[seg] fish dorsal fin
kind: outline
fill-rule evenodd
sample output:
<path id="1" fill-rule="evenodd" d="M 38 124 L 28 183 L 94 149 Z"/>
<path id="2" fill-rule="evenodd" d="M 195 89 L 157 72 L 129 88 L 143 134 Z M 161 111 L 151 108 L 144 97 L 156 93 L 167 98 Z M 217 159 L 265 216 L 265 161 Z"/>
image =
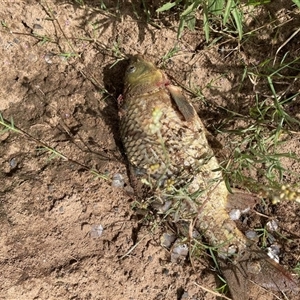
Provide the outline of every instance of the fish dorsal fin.
<path id="1" fill-rule="evenodd" d="M 171 96 L 175 103 L 178 109 L 185 119 L 187 122 L 192 121 L 195 115 L 195 111 L 193 106 L 192 105 L 185 97 L 182 93 L 181 89 L 178 87 L 171 85 L 167 85 L 166 87 L 169 91 L 171 95 Z"/>
<path id="2" fill-rule="evenodd" d="M 253 209 L 255 205 L 261 201 L 261 197 L 257 195 L 240 189 L 235 188 L 231 188 L 232 193 L 228 194 L 227 202 L 226 207 L 228 211 L 232 210 L 233 209 L 237 209 L 244 210 L 248 208 Z"/>

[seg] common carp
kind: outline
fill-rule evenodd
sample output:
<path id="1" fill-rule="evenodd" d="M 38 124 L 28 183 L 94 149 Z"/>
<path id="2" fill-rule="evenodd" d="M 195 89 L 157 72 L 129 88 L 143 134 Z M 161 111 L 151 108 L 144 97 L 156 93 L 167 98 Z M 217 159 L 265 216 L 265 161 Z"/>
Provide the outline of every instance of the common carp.
<path id="1" fill-rule="evenodd" d="M 178 86 L 173 85 L 164 73 L 139 55 L 135 55 L 131 58 L 125 74 L 124 87 L 124 92 L 119 101 L 120 131 L 122 140 L 129 163 L 132 183 L 138 197 L 145 200 L 159 213 L 164 213 L 179 227 L 184 223 L 198 230 L 205 238 L 209 245 L 215 249 L 218 263 L 227 282 L 233 299 L 238 300 L 249 298 L 248 287 L 254 282 L 268 289 L 277 290 L 297 290 L 298 286 L 289 273 L 249 240 L 244 235 L 230 218 L 226 209 L 229 193 L 227 189 L 217 160 L 206 138 L 204 126 L 193 106 Z"/>

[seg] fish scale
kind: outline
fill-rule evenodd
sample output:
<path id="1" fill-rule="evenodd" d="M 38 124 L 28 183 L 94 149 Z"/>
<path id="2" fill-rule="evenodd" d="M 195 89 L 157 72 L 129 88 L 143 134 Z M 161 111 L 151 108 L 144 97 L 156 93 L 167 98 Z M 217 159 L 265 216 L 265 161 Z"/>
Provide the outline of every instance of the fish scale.
<path id="1" fill-rule="evenodd" d="M 149 201 L 152 206 L 163 214 L 168 210 L 168 215 L 173 217 L 173 223 L 184 220 L 188 224 L 193 224 L 197 230 L 201 232 L 210 245 L 217 251 L 217 256 L 224 275 L 228 283 L 233 299 L 248 299 L 248 286 L 252 280 L 268 288 L 288 290 L 296 288 L 294 282 L 284 270 L 269 259 L 267 255 L 251 244 L 230 218 L 226 210 L 228 192 L 218 162 L 206 139 L 204 126 L 190 102 L 183 96 L 181 91 L 178 87 L 171 85 L 165 74 L 158 69 L 151 63 L 145 61 L 140 55 L 132 56 L 125 75 L 125 85 L 123 99 L 120 105 L 120 126 L 121 136 L 129 163 L 134 186 L 138 197 Z"/>

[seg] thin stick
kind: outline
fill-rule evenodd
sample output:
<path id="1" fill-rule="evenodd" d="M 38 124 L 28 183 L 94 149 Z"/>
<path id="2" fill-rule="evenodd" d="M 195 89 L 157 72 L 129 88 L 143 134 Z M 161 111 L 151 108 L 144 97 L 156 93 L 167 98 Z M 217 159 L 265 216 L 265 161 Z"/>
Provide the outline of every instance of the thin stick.
<path id="1" fill-rule="evenodd" d="M 199 283 L 194 282 L 194 284 L 198 287 L 199 287 L 205 291 L 206 291 L 214 295 L 222 298 L 228 300 L 233 300 L 230 298 L 226 297 L 226 296 L 214 291 L 204 287 L 203 286 L 198 284 Z"/>
<path id="2" fill-rule="evenodd" d="M 101 174 L 96 170 L 92 169 L 84 164 L 72 159 L 69 157 L 58 151 L 45 142 L 36 138 L 22 129 L 14 125 L 13 119 L 11 119 L 11 123 L 2 117 L 1 112 L 0 114 L 0 126 L 2 126 L 9 130 L 21 135 L 41 146 L 47 151 L 59 157 L 65 161 L 67 161 L 77 165 L 97 176 L 98 176 L 103 179 L 108 180 L 107 176 Z"/>
<path id="3" fill-rule="evenodd" d="M 142 241 L 146 236 L 149 236 L 147 235 L 143 236 L 145 237 L 142 237 L 140 241 L 139 241 L 125 253 L 119 260 L 121 260 L 130 254 Z"/>
<path id="4" fill-rule="evenodd" d="M 282 48 L 296 35 L 299 33 L 300 29 L 300 28 L 298 28 L 283 44 L 279 47 L 275 54 L 275 59 L 274 57 L 273 66 L 274 66 L 277 56 L 277 55 Z"/>

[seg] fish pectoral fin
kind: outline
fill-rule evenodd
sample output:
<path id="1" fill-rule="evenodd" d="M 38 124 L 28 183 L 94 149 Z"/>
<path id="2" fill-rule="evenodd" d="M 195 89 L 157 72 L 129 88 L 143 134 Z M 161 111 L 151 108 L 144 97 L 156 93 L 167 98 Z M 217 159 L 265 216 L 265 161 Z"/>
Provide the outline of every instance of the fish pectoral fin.
<path id="1" fill-rule="evenodd" d="M 219 261 L 220 268 L 226 280 L 233 300 L 245 299 L 249 299 L 249 295 L 254 293 L 252 291 L 259 286 L 268 290 L 269 291 L 285 291 L 283 292 L 291 291 L 295 292 L 299 291 L 299 284 L 286 269 L 269 257 L 266 253 L 259 249 L 253 250 L 253 246 L 252 248 L 246 250 L 245 254 L 237 261 L 233 263 L 229 262 Z"/>
<path id="2" fill-rule="evenodd" d="M 167 85 L 166 87 L 169 91 L 171 95 L 171 96 L 175 103 L 178 109 L 185 119 L 187 122 L 192 121 L 196 113 L 193 106 L 192 105 L 186 98 L 182 93 L 181 89 L 178 87 L 171 85 Z"/>

